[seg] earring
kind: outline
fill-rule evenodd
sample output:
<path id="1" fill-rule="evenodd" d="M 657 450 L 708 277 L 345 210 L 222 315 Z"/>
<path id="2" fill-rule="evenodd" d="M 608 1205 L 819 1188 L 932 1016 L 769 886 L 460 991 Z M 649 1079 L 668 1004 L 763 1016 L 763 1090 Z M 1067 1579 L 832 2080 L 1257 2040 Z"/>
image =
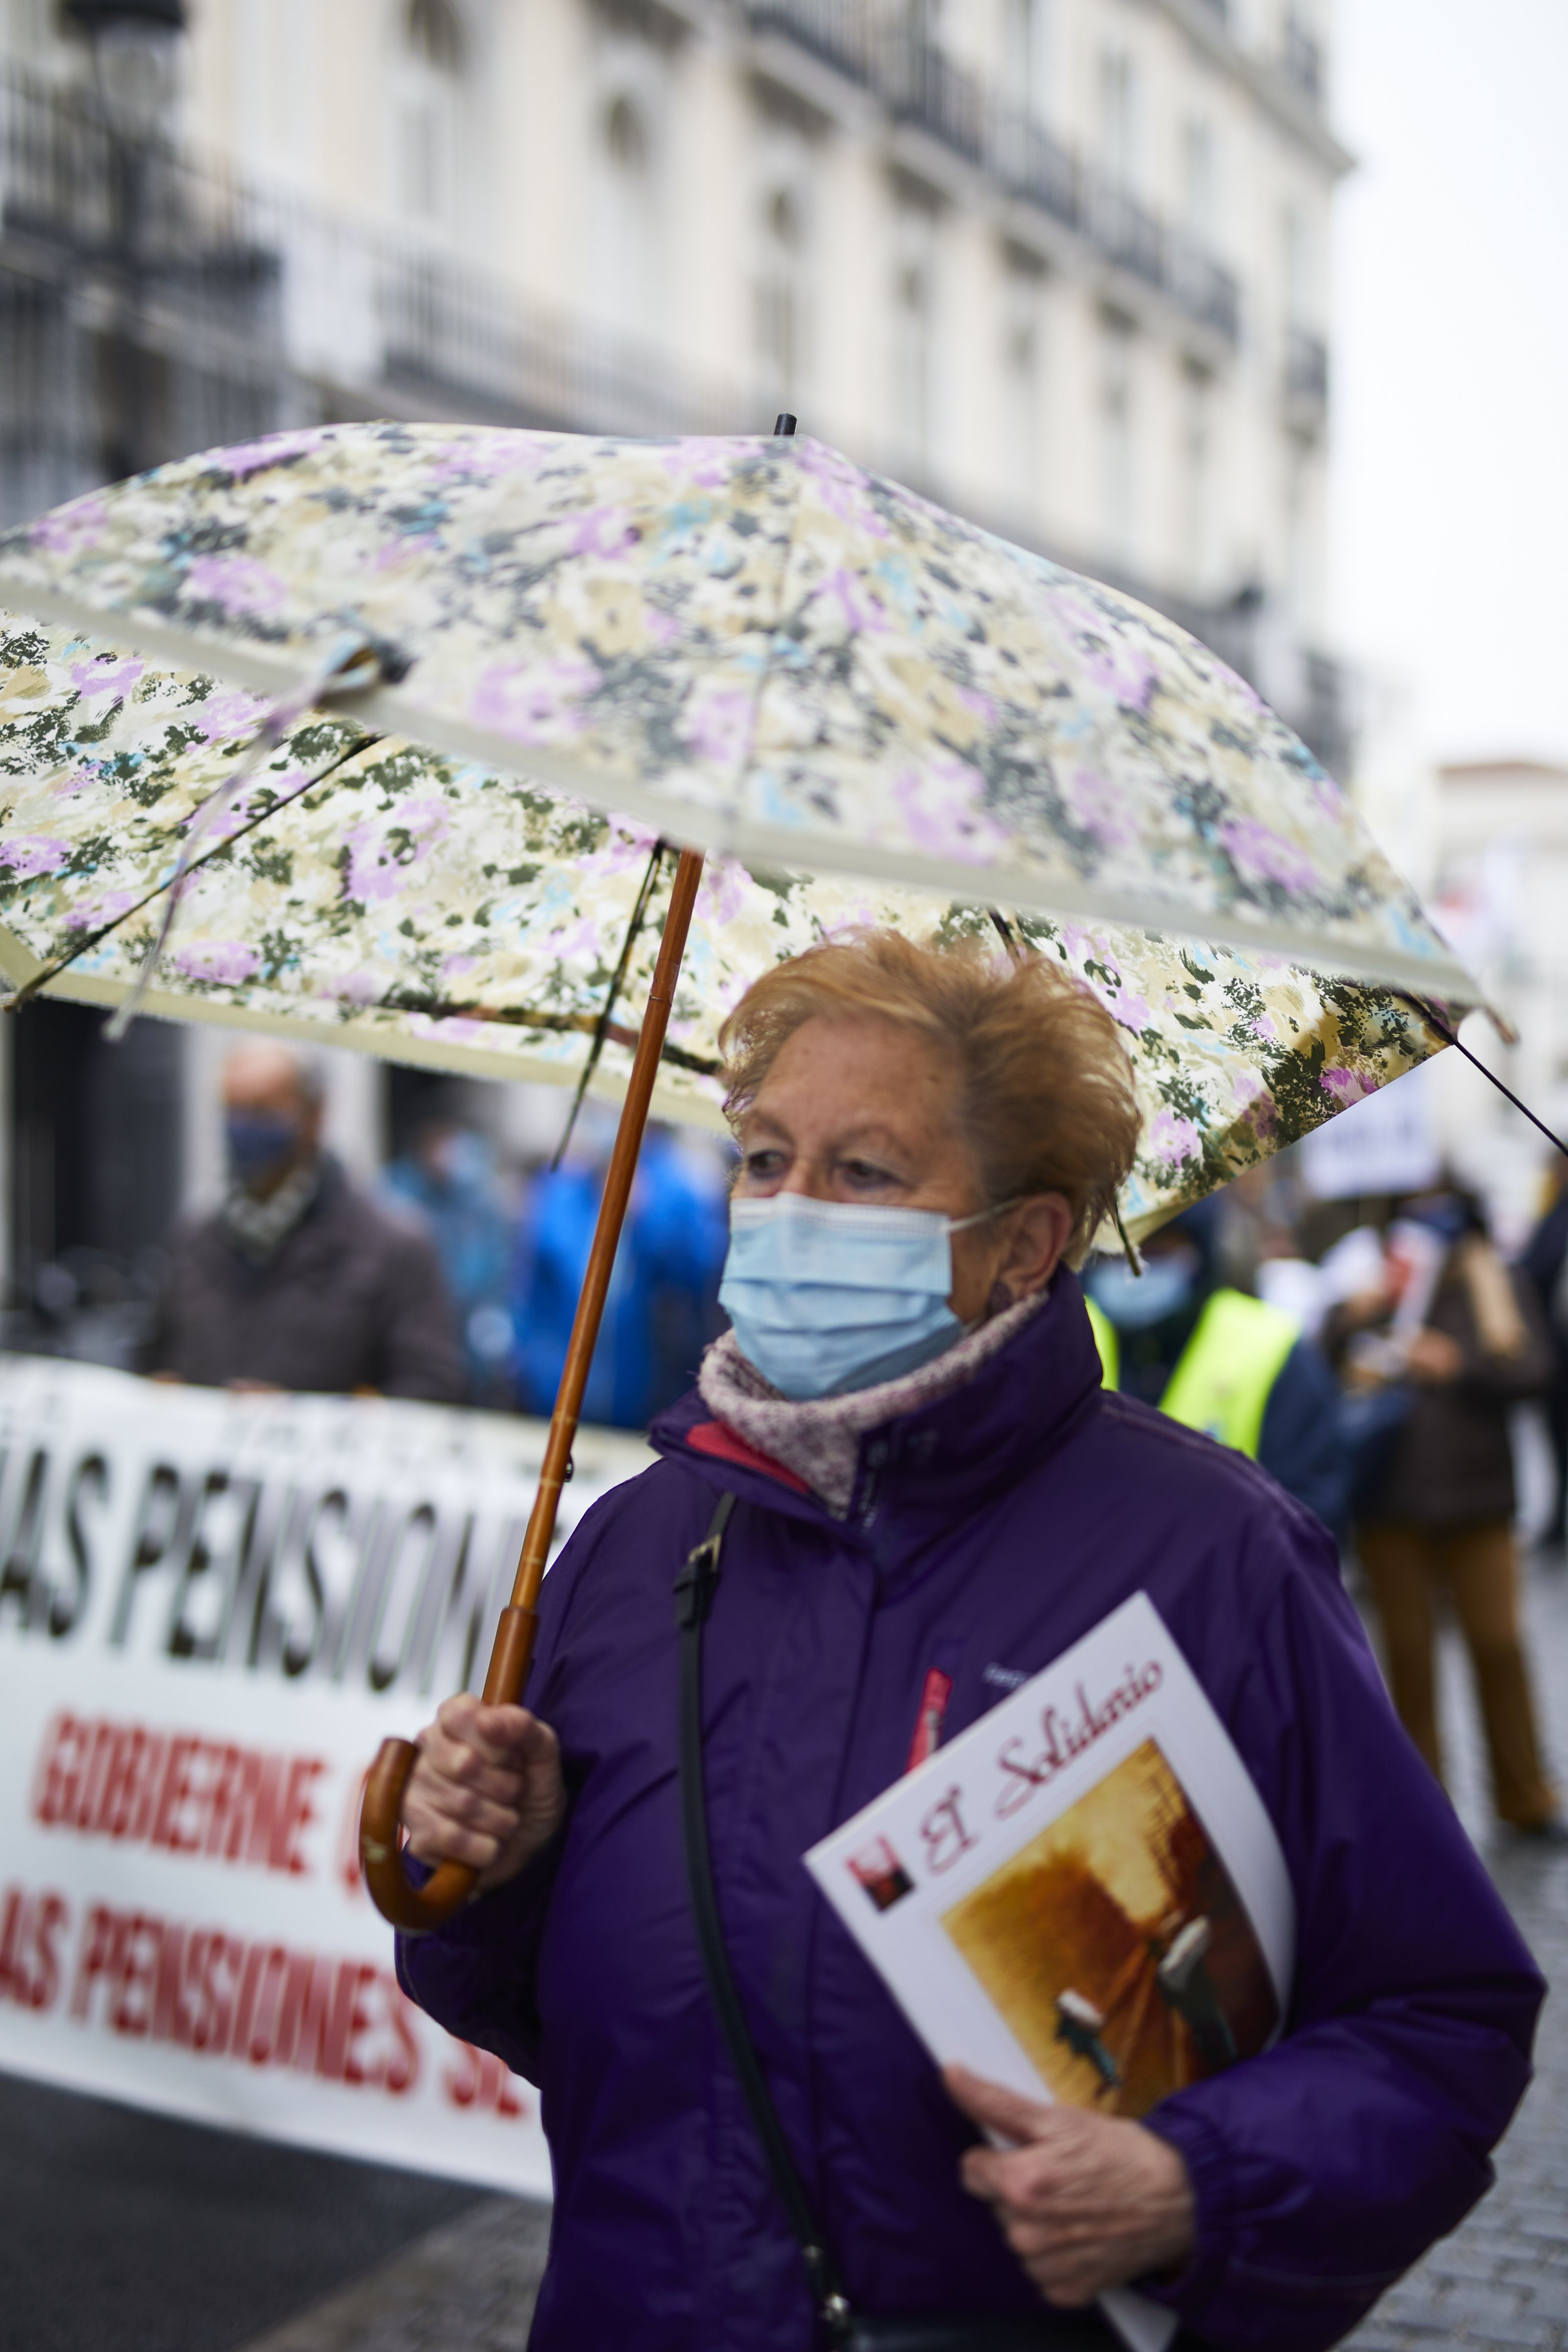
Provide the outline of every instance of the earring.
<path id="1" fill-rule="evenodd" d="M 987 1301 L 988 1312 L 991 1316 L 998 1315 L 1009 1307 L 1014 1302 L 1010 1286 L 999 1278 L 993 1286 Z"/>

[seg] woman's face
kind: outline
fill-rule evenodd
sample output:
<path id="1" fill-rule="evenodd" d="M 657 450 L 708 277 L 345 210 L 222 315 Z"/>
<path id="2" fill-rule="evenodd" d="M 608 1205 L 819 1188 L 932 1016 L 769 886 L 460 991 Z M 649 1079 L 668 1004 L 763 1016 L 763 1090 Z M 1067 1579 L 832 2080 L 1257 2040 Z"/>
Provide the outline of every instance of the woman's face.
<path id="1" fill-rule="evenodd" d="M 788 1191 L 823 1201 L 915 1208 L 962 1219 L 988 1205 L 977 1163 L 957 1114 L 955 1075 L 948 1056 L 919 1034 L 877 1016 L 809 1019 L 781 1047 L 742 1123 L 736 1196 L 756 1199 Z M 994 1307 L 999 1284 L 1016 1300 L 1047 1283 L 1070 1234 L 1071 1210 L 1060 1195 L 1045 1194 L 952 1237 L 953 1288 L 948 1304 L 963 1322 L 973 1322 Z"/>

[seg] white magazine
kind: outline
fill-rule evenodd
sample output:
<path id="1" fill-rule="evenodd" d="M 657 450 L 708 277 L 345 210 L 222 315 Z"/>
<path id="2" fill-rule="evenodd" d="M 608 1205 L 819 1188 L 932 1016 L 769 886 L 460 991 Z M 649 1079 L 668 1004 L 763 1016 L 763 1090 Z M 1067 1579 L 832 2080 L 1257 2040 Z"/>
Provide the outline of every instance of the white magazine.
<path id="1" fill-rule="evenodd" d="M 1213 1707 L 1147 1594 L 1137 1593 L 1046 1668 L 808 1853 L 806 1864 L 940 2065 L 956 2062 L 1025 2095 L 1138 2117 L 1172 2092 L 1268 2045 L 1289 2003 L 1295 1939 L 1294 1902 L 1284 1856 L 1258 1791 Z M 1164 2352 L 1177 2322 L 1164 2308 L 1122 2288 L 1101 2303 L 1134 2352 Z"/>

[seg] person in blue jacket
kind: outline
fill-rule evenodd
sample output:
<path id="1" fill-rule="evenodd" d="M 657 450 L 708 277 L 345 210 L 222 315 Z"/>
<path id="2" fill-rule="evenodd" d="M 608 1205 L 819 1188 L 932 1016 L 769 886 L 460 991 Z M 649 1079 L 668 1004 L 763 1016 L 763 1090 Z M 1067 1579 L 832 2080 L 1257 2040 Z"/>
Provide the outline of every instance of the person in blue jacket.
<path id="1" fill-rule="evenodd" d="M 1339 1387 L 1324 1357 L 1283 1310 L 1224 1284 L 1219 1268 L 1219 1207 L 1208 1199 L 1184 1213 L 1143 1244 L 1145 1270 L 1140 1277 L 1121 1257 L 1092 1260 L 1086 1282 L 1091 1319 L 1107 1383 L 1253 1458 L 1332 1529 L 1342 1525 L 1348 1507 L 1348 1456 L 1341 1435 Z"/>
<path id="2" fill-rule="evenodd" d="M 498 1182 L 492 1149 L 484 1137 L 447 1117 L 426 1120 L 412 1137 L 408 1150 L 386 1167 L 382 1182 L 387 1196 L 416 1213 L 435 1245 L 461 1328 L 469 1402 L 493 1407 L 512 1403 L 511 1360 L 513 1337 L 507 1298 L 510 1257 L 509 1222 Z"/>
<path id="3" fill-rule="evenodd" d="M 716 1155 L 710 1167 L 668 1129 L 649 1128 L 644 1147 L 583 1407 L 587 1422 L 644 1429 L 654 1414 L 689 1387 L 703 1349 L 721 1327 L 716 1297 L 727 1242 L 727 1199 Z M 552 1409 L 594 1233 L 602 1185 L 598 1169 L 585 1154 L 535 1176 L 524 1206 L 516 1264 L 512 1310 L 518 1340 L 519 1401 L 523 1410 L 546 1417 Z"/>

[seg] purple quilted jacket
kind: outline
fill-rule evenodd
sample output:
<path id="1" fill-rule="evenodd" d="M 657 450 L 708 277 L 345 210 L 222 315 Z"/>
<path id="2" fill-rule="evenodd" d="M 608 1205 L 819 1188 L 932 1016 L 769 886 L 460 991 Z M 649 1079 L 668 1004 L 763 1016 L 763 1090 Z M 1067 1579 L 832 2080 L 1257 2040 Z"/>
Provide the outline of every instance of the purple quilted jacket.
<path id="1" fill-rule="evenodd" d="M 739 1496 L 706 1646 L 705 1738 L 716 1878 L 734 1971 L 787 2133 L 857 2306 L 879 2314 L 1004 2314 L 1041 2308 L 989 2213 L 959 2189 L 959 2155 L 973 2137 L 902 2017 L 810 1882 L 799 1857 L 904 1770 L 929 1671 L 951 1675 L 950 1737 L 1138 1590 L 1149 1593 L 1217 1708 L 1268 1804 L 1293 1877 L 1300 1930 L 1289 2031 L 1269 2053 L 1180 2092 L 1148 2120 L 1186 2159 L 1197 2198 L 1198 2245 L 1183 2274 L 1150 2287 L 1209 2344 L 1308 2352 L 1329 2345 L 1489 2186 L 1489 2154 L 1525 2088 L 1541 1979 L 1445 1799 L 1394 1721 L 1321 1527 L 1249 1462 L 1102 1388 L 1079 1285 L 1063 1274 L 1048 1304 L 965 1387 L 864 1437 L 850 1511 L 837 1521 L 789 1475 L 733 1446 L 694 1393 L 654 1426 L 662 1461 L 589 1512 L 547 1580 L 528 1703 L 559 1732 L 573 1804 L 551 1852 L 434 1937 L 399 1941 L 407 1991 L 452 2031 L 495 2052 L 541 2087 L 557 2185 L 551 2255 L 531 2343 L 542 2352 L 808 2352 L 813 2326 L 799 2260 L 719 2036 L 688 1907 L 678 1806 L 676 1575 L 726 1488 Z"/>

